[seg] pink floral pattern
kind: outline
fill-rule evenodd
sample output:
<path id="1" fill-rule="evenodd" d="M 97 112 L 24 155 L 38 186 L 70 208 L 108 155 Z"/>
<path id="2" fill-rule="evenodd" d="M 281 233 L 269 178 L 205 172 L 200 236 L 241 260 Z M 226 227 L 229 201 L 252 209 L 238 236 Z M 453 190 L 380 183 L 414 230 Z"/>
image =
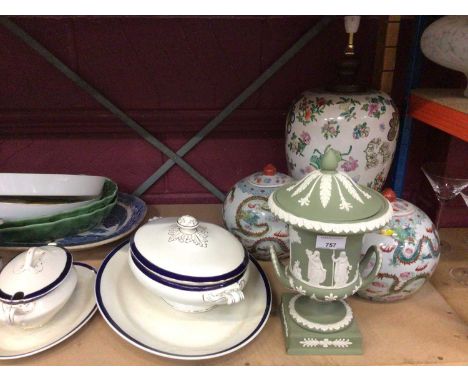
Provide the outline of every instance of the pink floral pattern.
<path id="1" fill-rule="evenodd" d="M 358 160 L 354 159 L 351 155 L 341 166 L 341 167 L 345 172 L 349 172 L 353 171 L 357 168 L 359 167 L 358 162 Z"/>

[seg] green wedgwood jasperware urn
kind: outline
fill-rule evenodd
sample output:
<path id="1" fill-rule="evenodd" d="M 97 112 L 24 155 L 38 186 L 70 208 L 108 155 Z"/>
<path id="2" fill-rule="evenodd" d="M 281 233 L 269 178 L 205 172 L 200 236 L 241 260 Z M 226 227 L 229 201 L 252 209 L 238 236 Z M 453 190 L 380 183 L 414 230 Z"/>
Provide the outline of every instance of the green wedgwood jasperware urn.
<path id="1" fill-rule="evenodd" d="M 271 255 L 275 271 L 285 286 L 299 293 L 283 296 L 282 307 L 284 329 L 287 339 L 288 352 L 294 354 L 310 353 L 321 354 L 360 354 L 360 334 L 353 320 L 351 308 L 344 300 L 371 282 L 381 267 L 381 255 L 377 246 L 371 246 L 363 258 L 361 254 L 362 240 L 365 233 L 381 228 L 392 218 L 392 207 L 388 200 L 379 193 L 368 187 L 357 185 L 347 174 L 337 171 L 341 153 L 329 147 L 322 158 L 320 170 L 316 170 L 297 182 L 284 186 L 272 193 L 268 202 L 272 213 L 289 225 L 290 245 L 290 264 L 284 268 L 278 260 L 275 250 L 271 247 Z M 360 274 L 372 258 L 375 262 L 373 269 L 364 277 Z M 315 334 L 312 338 L 304 335 Z"/>

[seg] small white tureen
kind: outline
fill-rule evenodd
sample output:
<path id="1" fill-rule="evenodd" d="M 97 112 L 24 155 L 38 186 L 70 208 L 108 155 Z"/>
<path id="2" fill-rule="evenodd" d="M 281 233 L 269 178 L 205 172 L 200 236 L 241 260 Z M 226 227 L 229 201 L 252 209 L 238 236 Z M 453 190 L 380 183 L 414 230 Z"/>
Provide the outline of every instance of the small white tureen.
<path id="1" fill-rule="evenodd" d="M 239 303 L 245 298 L 242 291 L 248 280 L 248 274 L 247 267 L 250 259 L 241 244 L 230 232 L 214 224 L 199 222 L 194 217 L 186 215 L 178 218 L 161 218 L 153 219 L 138 230 L 131 241 L 129 257 L 130 268 L 136 278 L 143 286 L 164 299 L 169 304 L 176 309 L 186 312 L 199 312 L 206 311 L 217 305 Z"/>
<path id="2" fill-rule="evenodd" d="M 61 248 L 53 246 L 33 247 L 16 256 L 0 271 L 0 321 L 8 325 L 20 326 L 26 328 L 40 327 L 52 318 L 65 304 L 71 296 L 77 284 L 77 276 L 73 264 L 72 254 Z"/>

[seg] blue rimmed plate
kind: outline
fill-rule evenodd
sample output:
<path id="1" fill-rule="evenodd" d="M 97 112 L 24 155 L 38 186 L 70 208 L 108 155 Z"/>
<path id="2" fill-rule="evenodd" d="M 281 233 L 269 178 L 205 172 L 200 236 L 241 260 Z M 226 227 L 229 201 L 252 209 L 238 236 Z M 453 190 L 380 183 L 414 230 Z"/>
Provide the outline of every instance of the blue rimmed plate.
<path id="1" fill-rule="evenodd" d="M 88 322 L 97 310 L 94 292 L 94 288 L 96 277 L 96 270 L 92 267 L 83 263 L 75 262 L 74 264 L 78 277 L 78 282 L 74 292 L 70 299 L 60 311 L 48 322 L 43 327 L 25 330 L 24 328 L 0 324 L 0 360 L 16 359 L 30 356 L 44 351 L 64 341 L 74 334 Z"/>
<path id="2" fill-rule="evenodd" d="M 198 313 L 186 313 L 175 310 L 160 298 L 141 286 L 130 271 L 128 263 L 129 243 L 126 241 L 113 250 L 105 259 L 99 270 L 96 282 L 96 297 L 99 310 L 106 321 L 117 334 L 136 347 L 153 354 L 173 359 L 196 360 L 214 358 L 231 353 L 245 346 L 258 335 L 266 323 L 271 310 L 271 290 L 266 276 L 258 263 L 252 257 L 249 264 L 250 270 L 249 280 L 243 291 L 246 299 L 239 304 L 218 306 L 208 312 Z"/>
<path id="3" fill-rule="evenodd" d="M 113 242 L 122 238 L 134 231 L 144 219 L 147 211 L 146 203 L 134 195 L 122 193 L 118 193 L 118 199 L 116 204 L 109 214 L 103 220 L 100 224 L 91 230 L 74 235 L 55 240 L 55 243 L 70 250 L 83 250 L 92 248 Z M 41 246 L 49 244 L 48 242 L 34 242 L 30 243 L 1 243 L 0 249 L 20 251 L 33 247 Z"/>

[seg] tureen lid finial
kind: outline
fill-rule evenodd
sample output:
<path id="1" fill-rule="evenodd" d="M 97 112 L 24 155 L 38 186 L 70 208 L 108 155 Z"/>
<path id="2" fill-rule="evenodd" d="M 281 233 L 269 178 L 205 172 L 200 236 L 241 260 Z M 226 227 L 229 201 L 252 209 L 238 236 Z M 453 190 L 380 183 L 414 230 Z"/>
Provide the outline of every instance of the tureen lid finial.
<path id="1" fill-rule="evenodd" d="M 197 219 L 189 215 L 184 215 L 180 217 L 179 217 L 177 221 L 177 225 L 181 228 L 186 229 L 195 229 L 198 227 L 199 223 Z"/>

